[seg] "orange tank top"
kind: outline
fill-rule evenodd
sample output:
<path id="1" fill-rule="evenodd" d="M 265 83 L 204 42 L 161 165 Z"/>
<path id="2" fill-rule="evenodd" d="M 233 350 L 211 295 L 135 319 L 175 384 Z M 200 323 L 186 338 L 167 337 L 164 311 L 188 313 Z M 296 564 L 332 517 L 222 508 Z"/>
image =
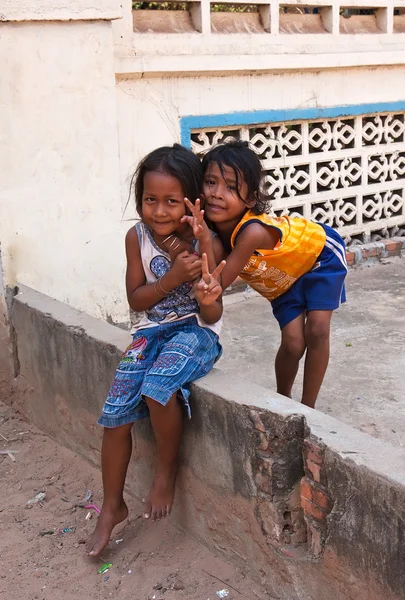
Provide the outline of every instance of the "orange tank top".
<path id="1" fill-rule="evenodd" d="M 249 223 L 256 222 L 276 229 L 280 236 L 280 241 L 274 249 L 257 249 L 255 254 L 251 256 L 239 276 L 254 289 L 270 301 L 285 293 L 295 282 L 298 278 L 311 270 L 324 247 L 326 239 L 326 233 L 322 226 L 304 219 L 286 216 L 278 217 L 272 217 L 268 214 L 256 215 L 249 210 L 233 231 L 231 238 L 231 245 L 233 249 L 237 234 Z"/>

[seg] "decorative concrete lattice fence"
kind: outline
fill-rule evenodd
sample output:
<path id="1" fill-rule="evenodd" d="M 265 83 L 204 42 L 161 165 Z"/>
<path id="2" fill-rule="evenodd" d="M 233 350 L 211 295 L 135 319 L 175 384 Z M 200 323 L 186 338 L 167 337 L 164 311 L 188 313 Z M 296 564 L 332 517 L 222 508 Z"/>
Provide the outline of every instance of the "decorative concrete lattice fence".
<path id="1" fill-rule="evenodd" d="M 213 145 L 231 139 L 247 140 L 260 158 L 265 171 L 264 188 L 272 200 L 272 210 L 277 215 L 289 213 L 327 224 L 337 229 L 349 244 L 365 243 L 395 236 L 405 235 L 405 112 L 392 113 L 366 114 L 341 118 L 261 123 L 253 125 L 209 128 L 191 131 L 191 146 L 196 153 L 202 155 Z"/>
<path id="2" fill-rule="evenodd" d="M 381 0 L 328 0 L 313 0 L 304 6 L 299 0 L 274 1 L 260 0 L 248 4 L 245 0 L 225 0 L 219 3 L 208 0 L 192 0 L 188 2 L 181 2 L 161 0 L 143 2 L 133 2 L 133 24 L 135 33 L 191 32 L 196 31 L 205 34 L 254 33 L 269 33 L 275 36 L 279 34 L 331 34 L 335 36 L 342 34 L 391 34 L 403 33 L 405 29 L 404 0 L 387 1 Z"/>

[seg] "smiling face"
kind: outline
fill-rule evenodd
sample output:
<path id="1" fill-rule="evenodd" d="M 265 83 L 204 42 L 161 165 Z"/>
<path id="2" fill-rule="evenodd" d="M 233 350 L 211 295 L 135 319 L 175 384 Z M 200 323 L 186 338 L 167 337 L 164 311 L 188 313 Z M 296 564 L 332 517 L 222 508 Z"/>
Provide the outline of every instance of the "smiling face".
<path id="1" fill-rule="evenodd" d="M 248 190 L 247 185 L 243 177 L 239 172 L 238 179 L 233 168 L 223 165 L 223 174 L 216 162 L 210 162 L 207 168 L 204 177 L 205 215 L 210 221 L 216 224 L 235 222 L 235 226 L 249 207 L 250 203 L 247 199 L 248 195 Z"/>
<path id="2" fill-rule="evenodd" d="M 147 226 L 158 236 L 166 237 L 176 232 L 183 230 L 184 226 L 180 221 L 181 217 L 186 214 L 186 206 L 184 202 L 184 192 L 181 184 L 178 179 L 166 173 L 159 171 L 148 171 L 144 176 L 143 183 L 142 206 L 141 204 L 142 219 Z"/>

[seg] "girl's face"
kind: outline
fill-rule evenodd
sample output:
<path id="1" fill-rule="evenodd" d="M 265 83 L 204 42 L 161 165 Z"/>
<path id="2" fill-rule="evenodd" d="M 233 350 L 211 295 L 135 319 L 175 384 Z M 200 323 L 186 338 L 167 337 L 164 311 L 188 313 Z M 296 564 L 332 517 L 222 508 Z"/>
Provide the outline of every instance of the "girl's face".
<path id="1" fill-rule="evenodd" d="M 239 220 L 249 207 L 249 203 L 247 200 L 248 192 L 247 185 L 242 175 L 238 173 L 239 190 L 237 190 L 237 185 L 235 173 L 233 168 L 223 165 L 223 176 L 217 163 L 210 163 L 205 173 L 204 180 L 204 193 L 205 199 L 204 208 L 206 217 L 213 223 L 225 223 Z"/>
<path id="2" fill-rule="evenodd" d="M 182 230 L 185 226 L 180 221 L 181 217 L 186 214 L 186 206 L 184 202 L 184 192 L 178 179 L 166 173 L 158 171 L 150 171 L 145 174 L 143 182 L 144 186 L 142 198 L 142 219 L 147 226 L 159 236 L 166 237 L 178 230 Z"/>

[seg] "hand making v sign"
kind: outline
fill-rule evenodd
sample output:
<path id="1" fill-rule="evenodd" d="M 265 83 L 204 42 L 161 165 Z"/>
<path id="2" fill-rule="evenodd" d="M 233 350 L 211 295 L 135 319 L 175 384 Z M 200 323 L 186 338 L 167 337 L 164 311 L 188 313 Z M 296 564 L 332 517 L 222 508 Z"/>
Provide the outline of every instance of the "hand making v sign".
<path id="1" fill-rule="evenodd" d="M 220 276 L 227 262 L 224 260 L 216 267 L 212 273 L 209 272 L 207 254 L 203 252 L 202 257 L 202 263 L 201 267 L 202 271 L 202 276 L 200 281 L 194 285 L 194 289 L 195 295 L 199 305 L 207 306 L 213 304 L 219 297 L 222 293 L 222 288 L 220 282 Z"/>

